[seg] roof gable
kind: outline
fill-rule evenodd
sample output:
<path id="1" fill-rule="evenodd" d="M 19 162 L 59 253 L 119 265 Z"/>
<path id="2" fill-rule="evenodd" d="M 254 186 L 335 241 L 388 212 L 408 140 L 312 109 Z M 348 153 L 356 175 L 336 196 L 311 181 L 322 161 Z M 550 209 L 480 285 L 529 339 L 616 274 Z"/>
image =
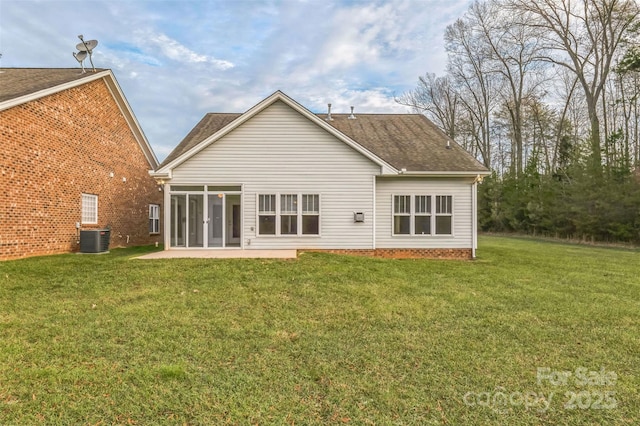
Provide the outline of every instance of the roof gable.
<path id="1" fill-rule="evenodd" d="M 279 100 L 288 105 L 316 124 L 352 147 L 363 155 L 381 166 L 383 174 L 397 174 L 401 173 L 418 174 L 487 174 L 488 170 L 483 165 L 447 136 L 422 114 L 358 114 L 355 119 L 351 119 L 348 114 L 332 114 L 332 120 L 327 120 L 324 115 L 314 114 L 278 90 L 273 94 L 243 114 L 207 114 L 167 157 L 156 171 L 156 176 L 169 177 L 172 169 L 245 122 L 268 106 Z"/>
<path id="2" fill-rule="evenodd" d="M 158 161 L 147 139 L 112 72 L 107 69 L 98 69 L 94 72 L 83 73 L 77 68 L 54 69 L 50 68 L 0 68 L 0 111 L 14 107 L 34 100 L 97 80 L 103 79 L 129 126 L 152 169 L 158 167 Z"/>
<path id="3" fill-rule="evenodd" d="M 170 154 L 154 173 L 157 176 L 165 176 L 170 174 L 171 170 L 184 162 L 247 121 L 277 101 L 281 101 L 308 119 L 332 134 L 375 163 L 382 167 L 385 172 L 390 172 L 394 169 L 385 161 L 325 122 L 320 118 L 280 91 L 276 92 L 253 107 L 243 114 L 207 114 Z"/>

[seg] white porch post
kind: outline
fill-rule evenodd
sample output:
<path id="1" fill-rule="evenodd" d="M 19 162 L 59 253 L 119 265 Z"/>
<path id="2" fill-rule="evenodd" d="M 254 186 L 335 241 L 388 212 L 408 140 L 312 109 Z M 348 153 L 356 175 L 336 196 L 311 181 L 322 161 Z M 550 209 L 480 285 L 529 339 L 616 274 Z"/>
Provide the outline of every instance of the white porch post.
<path id="1" fill-rule="evenodd" d="M 170 243 L 171 219 L 172 221 L 171 212 L 170 185 L 167 183 L 163 184 L 164 198 L 164 250 L 169 250 Z"/>

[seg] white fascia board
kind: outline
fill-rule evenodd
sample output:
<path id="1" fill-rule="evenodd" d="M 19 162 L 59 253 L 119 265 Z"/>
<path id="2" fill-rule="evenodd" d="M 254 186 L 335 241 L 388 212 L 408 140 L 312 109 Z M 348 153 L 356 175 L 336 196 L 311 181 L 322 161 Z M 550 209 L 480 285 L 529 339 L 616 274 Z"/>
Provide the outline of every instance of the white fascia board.
<path id="1" fill-rule="evenodd" d="M 395 168 L 366 149 L 319 118 L 314 114 L 281 91 L 277 91 L 251 108 L 236 119 L 183 154 L 157 171 L 160 173 L 167 173 L 211 144 L 238 127 L 278 100 L 283 102 L 296 111 L 357 151 L 381 167 L 381 173 L 398 173 Z"/>

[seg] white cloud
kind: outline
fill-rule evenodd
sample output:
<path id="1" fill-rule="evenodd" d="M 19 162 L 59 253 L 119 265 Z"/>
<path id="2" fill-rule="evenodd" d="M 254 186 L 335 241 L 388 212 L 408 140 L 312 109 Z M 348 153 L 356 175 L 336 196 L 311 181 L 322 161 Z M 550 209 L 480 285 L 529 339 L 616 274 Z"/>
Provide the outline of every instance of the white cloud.
<path id="1" fill-rule="evenodd" d="M 78 65 L 71 55 L 79 33 L 100 42 L 92 57 L 96 66 L 113 70 L 144 131 L 161 160 L 207 112 L 243 112 L 279 88 L 312 111 L 323 112 L 330 101 L 336 112 L 347 112 L 354 104 L 356 113 L 377 112 L 405 112 L 406 108 L 395 103 L 394 96 L 414 87 L 418 77 L 428 71 L 442 73 L 446 64 L 443 36 L 445 26 L 463 14 L 471 0 L 442 0 L 308 1 L 287 1 L 255 0 L 244 2 L 203 0 L 195 1 L 125 1 L 92 0 L 90 15 L 74 1 L 0 0 L 0 50 L 3 54 L 2 67 L 73 67 Z"/>
<path id="2" fill-rule="evenodd" d="M 173 39 L 162 33 L 155 33 L 148 31 L 136 31 L 136 38 L 142 49 L 150 47 L 154 47 L 159 50 L 168 58 L 175 61 L 190 63 L 207 63 L 213 65 L 216 69 L 225 70 L 234 67 L 234 64 L 226 60 L 222 60 L 195 52 Z"/>

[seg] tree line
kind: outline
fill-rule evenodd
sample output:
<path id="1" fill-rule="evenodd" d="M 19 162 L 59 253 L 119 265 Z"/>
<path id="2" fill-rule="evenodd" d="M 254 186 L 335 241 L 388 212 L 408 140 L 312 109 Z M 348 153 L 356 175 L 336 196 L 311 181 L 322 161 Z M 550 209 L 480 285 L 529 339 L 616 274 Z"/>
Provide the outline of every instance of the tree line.
<path id="1" fill-rule="evenodd" d="M 621 241 L 640 242 L 640 5 L 634 0 L 486 0 L 473 2 L 464 15 L 447 27 L 444 35 L 448 57 L 447 71 L 441 76 L 429 73 L 419 78 L 416 88 L 398 97 L 396 101 L 426 114 L 447 134 L 494 172 L 479 187 L 479 226 L 484 231 L 510 231 L 603 241 Z"/>

